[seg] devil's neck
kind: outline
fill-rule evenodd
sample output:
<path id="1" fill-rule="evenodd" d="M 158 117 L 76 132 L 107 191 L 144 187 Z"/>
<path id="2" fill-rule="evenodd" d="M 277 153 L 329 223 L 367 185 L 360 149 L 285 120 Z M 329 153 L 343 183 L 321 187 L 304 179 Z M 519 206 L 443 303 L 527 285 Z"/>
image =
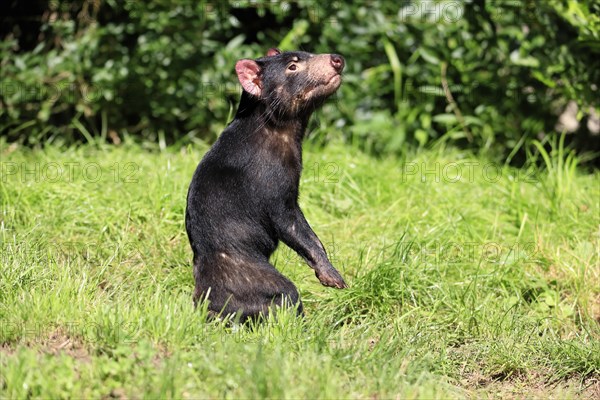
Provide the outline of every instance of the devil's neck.
<path id="1" fill-rule="evenodd" d="M 265 128 L 274 131 L 280 130 L 283 131 L 293 131 L 297 140 L 301 142 L 304 137 L 307 125 L 312 112 L 308 112 L 299 116 L 291 118 L 287 117 L 278 117 L 277 113 L 268 112 L 266 104 L 257 99 L 252 97 L 244 91 L 235 117 L 236 120 L 244 120 L 247 126 L 259 129 Z"/>

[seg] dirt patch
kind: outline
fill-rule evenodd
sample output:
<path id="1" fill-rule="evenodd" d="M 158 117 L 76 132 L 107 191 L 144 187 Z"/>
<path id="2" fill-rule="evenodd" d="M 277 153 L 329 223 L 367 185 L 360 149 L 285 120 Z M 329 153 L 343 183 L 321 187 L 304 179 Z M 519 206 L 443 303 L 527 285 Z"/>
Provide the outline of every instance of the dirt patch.
<path id="1" fill-rule="evenodd" d="M 38 350 L 40 353 L 56 355 L 65 354 L 79 361 L 87 362 L 91 362 L 91 357 L 87 348 L 81 340 L 68 334 L 62 328 L 58 328 L 46 335 L 36 339 L 13 343 L 7 343 L 0 345 L 0 353 L 4 355 L 13 355 L 19 347 L 25 347 Z"/>
<path id="2" fill-rule="evenodd" d="M 153 366 L 157 369 L 161 366 L 164 360 L 171 357 L 172 353 L 169 349 L 167 345 L 163 343 L 159 343 L 157 349 L 157 353 L 153 356 L 152 360 Z"/>
<path id="3" fill-rule="evenodd" d="M 68 335 L 60 329 L 58 329 L 53 332 L 45 339 L 44 338 L 40 344 L 42 352 L 58 355 L 62 353 L 81 361 L 89 362 L 91 359 L 89 352 L 82 341 L 74 337 Z"/>
<path id="4" fill-rule="evenodd" d="M 466 376 L 461 382 L 463 387 L 476 393 L 476 397 L 509 399 L 524 398 L 566 398 L 575 397 L 581 399 L 596 399 L 600 398 L 600 375 L 594 375 L 583 380 L 576 377 L 549 383 L 547 376 L 538 372 L 514 374 L 509 376 L 501 375 L 486 376 L 479 373 L 472 373 Z"/>
<path id="5" fill-rule="evenodd" d="M 13 347 L 8 344 L 0 344 L 0 358 L 1 358 L 8 355 L 9 356 L 14 354 L 16 352 L 15 351 L 14 347 Z"/>
<path id="6" fill-rule="evenodd" d="M 596 376 L 596 377 L 591 378 L 584 382 L 586 385 L 584 392 L 587 396 L 587 394 L 591 395 L 591 398 L 598 399 L 600 398 L 600 376 Z"/>
<path id="7" fill-rule="evenodd" d="M 111 390 L 109 394 L 102 397 L 103 400 L 118 399 L 126 399 L 130 398 L 128 397 L 125 389 L 121 388 L 115 388 Z"/>

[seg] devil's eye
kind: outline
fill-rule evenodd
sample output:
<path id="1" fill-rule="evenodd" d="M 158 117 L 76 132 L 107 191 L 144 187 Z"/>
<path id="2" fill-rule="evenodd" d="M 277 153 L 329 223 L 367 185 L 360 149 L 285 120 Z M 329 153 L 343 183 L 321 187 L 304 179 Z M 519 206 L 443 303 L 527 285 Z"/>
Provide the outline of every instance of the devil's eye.
<path id="1" fill-rule="evenodd" d="M 293 71 L 295 71 L 297 68 L 298 67 L 294 64 L 292 64 L 288 66 L 288 70 Z"/>

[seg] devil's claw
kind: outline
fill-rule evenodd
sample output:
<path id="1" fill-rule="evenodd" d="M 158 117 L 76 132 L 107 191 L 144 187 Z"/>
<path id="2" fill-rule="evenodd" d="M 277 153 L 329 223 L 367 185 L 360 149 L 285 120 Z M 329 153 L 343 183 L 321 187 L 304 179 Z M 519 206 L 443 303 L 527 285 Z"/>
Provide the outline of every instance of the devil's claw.
<path id="1" fill-rule="evenodd" d="M 340 289 L 349 287 L 347 285 L 339 273 L 334 269 L 326 271 L 316 271 L 316 275 L 320 282 L 325 286 L 332 287 Z"/>

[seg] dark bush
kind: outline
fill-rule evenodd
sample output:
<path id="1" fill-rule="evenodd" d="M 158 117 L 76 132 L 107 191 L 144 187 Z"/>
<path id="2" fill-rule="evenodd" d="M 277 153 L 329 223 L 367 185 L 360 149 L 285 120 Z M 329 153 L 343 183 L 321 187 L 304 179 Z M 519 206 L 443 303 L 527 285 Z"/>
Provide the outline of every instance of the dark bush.
<path id="1" fill-rule="evenodd" d="M 362 1 L 335 2 L 201 1 L 129 1 L 105 0 L 23 2 L 12 0 L 3 3 L 0 48 L 1 70 L 0 130 L 10 141 L 17 140 L 31 144 L 53 141 L 93 140 L 96 135 L 118 143 L 125 134 L 163 143 L 184 142 L 198 138 L 213 140 L 231 118 L 240 91 L 232 66 L 238 58 L 259 56 L 275 45 L 285 50 L 299 48 L 315 52 L 337 52 L 347 57 L 346 81 L 338 95 L 319 115 L 321 141 L 337 134 L 375 153 L 398 153 L 406 143 L 425 145 L 434 140 L 445 140 L 511 157 L 531 139 L 556 134 L 559 117 L 571 100 L 572 117 L 567 127 L 578 146 L 587 150 L 600 149 L 592 109 L 598 106 L 598 85 L 600 81 L 600 5 L 590 1 L 553 0 L 543 1 Z"/>

